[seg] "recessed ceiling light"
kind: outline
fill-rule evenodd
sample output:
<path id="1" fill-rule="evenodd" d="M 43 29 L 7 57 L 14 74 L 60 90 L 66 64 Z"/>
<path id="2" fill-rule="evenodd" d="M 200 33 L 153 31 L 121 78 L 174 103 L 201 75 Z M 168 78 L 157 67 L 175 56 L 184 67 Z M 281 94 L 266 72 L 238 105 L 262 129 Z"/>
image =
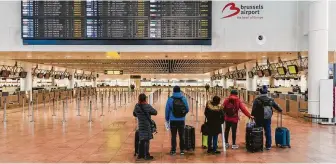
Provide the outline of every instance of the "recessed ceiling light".
<path id="1" fill-rule="evenodd" d="M 107 58 L 111 58 L 111 56 L 106 56 Z"/>
<path id="2" fill-rule="evenodd" d="M 221 57 L 226 58 L 228 56 L 223 56 Z"/>
<path id="3" fill-rule="evenodd" d="M 31 55 L 27 55 L 28 59 L 29 58 L 33 57 Z"/>
<path id="4" fill-rule="evenodd" d="M 184 58 L 187 58 L 189 56 L 184 56 Z"/>
<path id="5" fill-rule="evenodd" d="M 262 56 L 264 58 L 267 56 Z"/>
<path id="6" fill-rule="evenodd" d="M 148 58 L 150 56 L 145 56 L 145 58 Z"/>

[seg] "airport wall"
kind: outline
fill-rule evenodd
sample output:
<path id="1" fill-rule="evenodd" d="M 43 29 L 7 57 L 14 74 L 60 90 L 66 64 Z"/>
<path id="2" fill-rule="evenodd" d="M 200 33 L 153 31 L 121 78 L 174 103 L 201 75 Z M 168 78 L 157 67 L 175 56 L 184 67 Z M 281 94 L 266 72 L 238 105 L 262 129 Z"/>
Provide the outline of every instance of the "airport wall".
<path id="1" fill-rule="evenodd" d="M 23 46 L 21 38 L 20 17 L 21 19 L 20 8 L 20 1 L 14 1 L 0 1 L 0 18 L 1 22 L 0 29 L 0 51 L 104 51 L 126 51 L 130 52 L 134 51 L 147 52 L 145 51 L 158 52 L 202 52 L 237 51 L 296 51 L 307 50 L 308 37 L 305 33 L 307 29 L 308 2 L 282 1 L 250 1 L 246 2 L 236 1 L 235 6 L 241 10 L 239 14 L 228 18 L 222 18 L 232 13 L 232 11 L 226 10 L 222 11 L 224 7 L 230 1 L 213 1 L 212 18 L 212 46 L 157 46 L 150 45 L 146 46 L 115 46 L 111 45 L 91 46 Z M 330 50 L 336 49 L 336 21 L 331 18 L 336 18 L 336 2 L 331 1 L 329 10 L 330 14 L 329 29 L 329 46 Z M 256 38 L 260 35 L 264 36 L 263 41 L 258 42 Z M 255 9 L 246 9 L 252 6 Z M 247 13 L 255 13 L 249 15 Z"/>

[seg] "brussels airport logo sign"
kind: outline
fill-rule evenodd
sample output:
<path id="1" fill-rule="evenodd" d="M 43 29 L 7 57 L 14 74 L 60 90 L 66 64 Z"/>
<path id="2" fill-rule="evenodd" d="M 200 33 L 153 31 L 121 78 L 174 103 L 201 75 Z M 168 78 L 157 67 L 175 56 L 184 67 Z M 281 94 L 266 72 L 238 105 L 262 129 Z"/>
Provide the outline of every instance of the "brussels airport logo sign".
<path id="1" fill-rule="evenodd" d="M 262 12 L 264 8 L 263 5 L 259 4 L 255 5 L 235 5 L 237 4 L 232 2 L 225 5 L 222 10 L 222 15 L 223 13 L 222 19 L 235 17 L 238 19 L 263 19 Z"/>

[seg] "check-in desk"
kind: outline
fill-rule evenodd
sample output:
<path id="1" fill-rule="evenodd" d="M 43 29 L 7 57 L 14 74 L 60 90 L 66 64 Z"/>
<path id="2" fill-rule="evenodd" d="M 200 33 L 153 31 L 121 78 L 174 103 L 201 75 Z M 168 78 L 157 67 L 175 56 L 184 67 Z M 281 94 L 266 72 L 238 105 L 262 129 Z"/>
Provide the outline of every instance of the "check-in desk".
<path id="1" fill-rule="evenodd" d="M 275 97 L 273 97 L 275 102 L 279 105 L 282 110 L 283 108 L 283 113 L 285 114 L 290 111 L 287 110 L 289 110 L 289 106 L 286 104 L 288 104 L 287 101 L 287 95 L 285 94 L 271 94 L 274 95 L 278 95 Z"/>
<path id="2" fill-rule="evenodd" d="M 248 91 L 248 104 L 251 105 L 252 105 L 254 100 L 257 96 L 258 95 L 256 91 Z"/>
<path id="3" fill-rule="evenodd" d="M 9 93 L 7 97 L 6 95 L 7 107 L 8 108 L 14 108 L 19 106 L 20 105 L 19 102 L 19 94 L 17 93 L 18 94 L 9 95 Z M 0 107 L 3 108 L 4 106 L 4 101 L 2 97 L 1 96 Z"/>

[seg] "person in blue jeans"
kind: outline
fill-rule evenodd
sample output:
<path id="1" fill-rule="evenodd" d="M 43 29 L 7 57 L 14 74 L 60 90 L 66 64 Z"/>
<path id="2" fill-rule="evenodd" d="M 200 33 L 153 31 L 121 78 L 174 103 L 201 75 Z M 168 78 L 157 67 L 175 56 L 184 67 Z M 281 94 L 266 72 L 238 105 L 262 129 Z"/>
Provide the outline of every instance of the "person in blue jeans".
<path id="1" fill-rule="evenodd" d="M 263 86 L 259 91 L 260 93 L 253 103 L 251 116 L 254 116 L 255 121 L 257 127 L 263 127 L 265 135 L 266 141 L 265 145 L 266 149 L 266 150 L 270 150 L 272 145 L 272 138 L 271 125 L 273 112 L 272 108 L 276 109 L 278 112 L 282 112 L 282 110 L 279 106 L 272 98 L 268 96 L 268 90 L 267 86 Z"/>
<path id="2" fill-rule="evenodd" d="M 220 154 L 221 152 L 217 150 L 218 146 L 217 144 L 218 142 L 218 135 L 222 132 L 221 125 L 222 124 L 224 123 L 224 113 L 223 108 L 220 103 L 221 102 L 219 97 L 218 96 L 214 96 L 212 100 L 212 101 L 207 102 L 204 114 L 206 118 L 206 124 L 208 128 L 207 130 L 208 138 L 208 149 L 207 153 L 210 154 Z"/>
<path id="3" fill-rule="evenodd" d="M 165 120 L 170 123 L 171 137 L 171 149 L 170 154 L 175 156 L 176 152 L 176 148 L 177 142 L 176 144 L 177 132 L 179 135 L 180 144 L 179 142 L 180 149 L 180 154 L 184 156 L 184 137 L 185 119 L 185 115 L 183 117 L 174 115 L 173 109 L 176 111 L 182 110 L 184 114 L 186 114 L 189 112 L 189 107 L 187 101 L 187 99 L 182 95 L 181 90 L 179 86 L 175 86 L 173 89 L 173 94 L 172 96 L 168 98 L 166 105 L 165 112 Z"/>

